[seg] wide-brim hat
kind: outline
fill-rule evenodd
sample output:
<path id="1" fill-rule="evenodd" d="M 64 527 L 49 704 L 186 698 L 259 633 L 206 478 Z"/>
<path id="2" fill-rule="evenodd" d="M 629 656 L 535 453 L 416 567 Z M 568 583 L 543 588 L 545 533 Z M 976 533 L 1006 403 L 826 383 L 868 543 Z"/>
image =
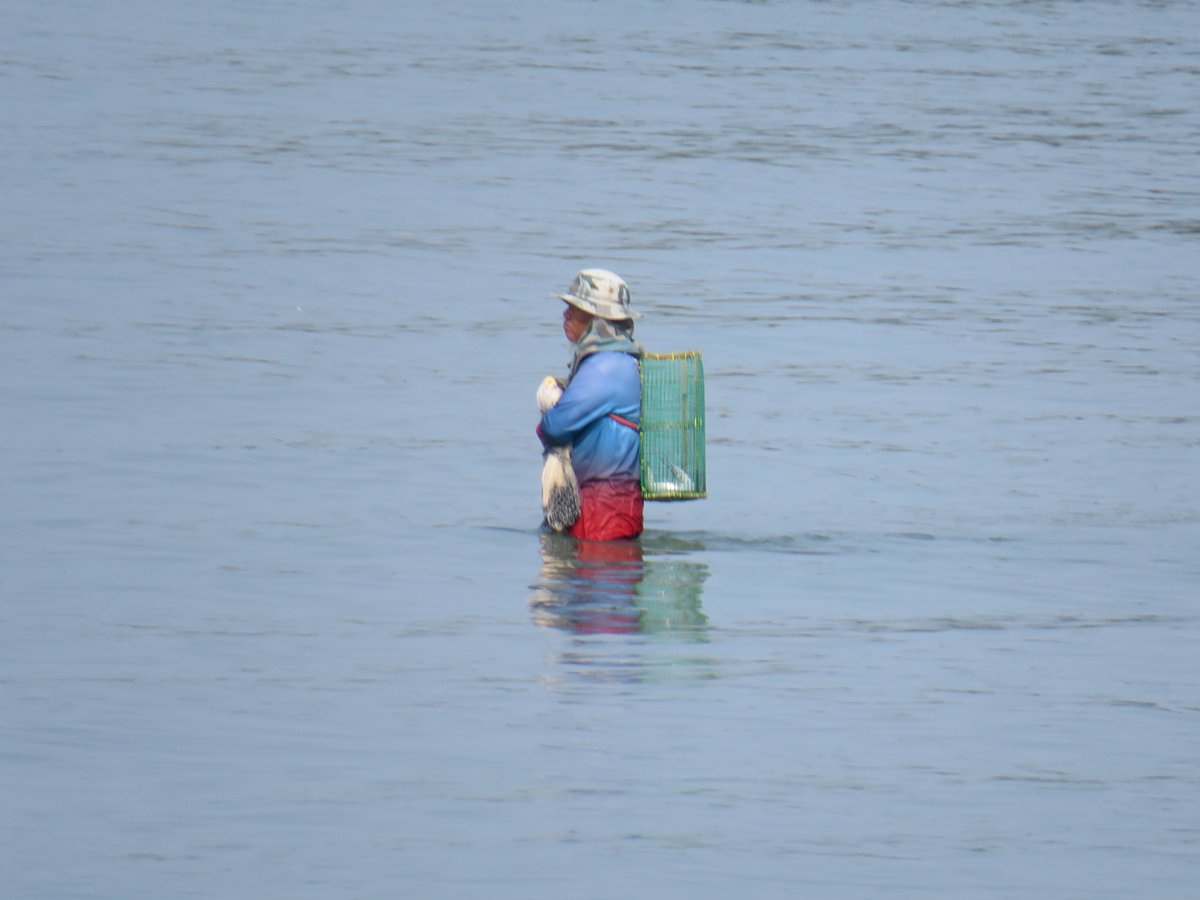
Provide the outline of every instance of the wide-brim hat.
<path id="1" fill-rule="evenodd" d="M 590 314 L 608 320 L 619 321 L 632 320 L 634 316 L 630 308 L 630 294 L 628 286 L 621 278 L 611 271 L 593 268 L 580 271 L 566 293 L 558 295 L 559 299 Z"/>

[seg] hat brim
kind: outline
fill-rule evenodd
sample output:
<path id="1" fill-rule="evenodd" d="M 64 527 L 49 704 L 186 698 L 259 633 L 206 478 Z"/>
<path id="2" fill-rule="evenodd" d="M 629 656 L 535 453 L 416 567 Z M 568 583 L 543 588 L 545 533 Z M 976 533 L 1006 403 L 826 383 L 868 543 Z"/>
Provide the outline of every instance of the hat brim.
<path id="1" fill-rule="evenodd" d="M 593 307 L 589 308 L 582 300 L 572 295 L 563 294 L 556 296 L 562 301 L 594 317 L 603 319 L 609 321 L 633 321 L 641 316 L 630 311 L 624 315 L 617 317 L 605 315 Z"/>
<path id="2" fill-rule="evenodd" d="M 594 315 L 595 313 L 586 307 L 580 299 L 570 295 L 563 294 L 557 296 L 558 299 L 587 313 Z"/>

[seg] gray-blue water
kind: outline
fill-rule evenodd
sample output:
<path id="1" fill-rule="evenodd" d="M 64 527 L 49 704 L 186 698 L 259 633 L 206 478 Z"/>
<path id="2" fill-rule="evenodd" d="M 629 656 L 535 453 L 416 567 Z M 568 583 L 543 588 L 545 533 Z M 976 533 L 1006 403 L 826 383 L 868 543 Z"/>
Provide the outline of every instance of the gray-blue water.
<path id="1" fill-rule="evenodd" d="M 1196 897 L 1200 880 L 1200 6 L 1194 2 L 483 2 L 6 2 L 0 40 L 0 459 L 0 866 L 5 896 L 25 898 Z M 702 349 L 708 377 L 708 501 L 650 505 L 641 543 L 608 550 L 539 537 L 535 387 L 567 362 L 555 295 L 585 265 L 610 267 L 629 280 L 649 350 Z"/>

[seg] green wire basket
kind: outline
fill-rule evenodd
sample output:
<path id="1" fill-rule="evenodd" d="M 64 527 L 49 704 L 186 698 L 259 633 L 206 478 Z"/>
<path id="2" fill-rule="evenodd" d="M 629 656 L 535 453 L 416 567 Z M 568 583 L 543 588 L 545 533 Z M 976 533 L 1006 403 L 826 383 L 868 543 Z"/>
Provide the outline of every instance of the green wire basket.
<path id="1" fill-rule="evenodd" d="M 645 500 L 687 500 L 707 498 L 704 379 L 701 355 L 697 350 L 666 354 L 644 353 L 641 358 L 641 386 L 640 461 L 642 495 Z"/>

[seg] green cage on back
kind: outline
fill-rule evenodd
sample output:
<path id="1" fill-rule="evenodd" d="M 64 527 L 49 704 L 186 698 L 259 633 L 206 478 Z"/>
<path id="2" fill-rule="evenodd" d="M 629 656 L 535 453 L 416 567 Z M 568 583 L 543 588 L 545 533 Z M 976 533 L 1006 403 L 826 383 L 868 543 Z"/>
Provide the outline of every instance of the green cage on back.
<path id="1" fill-rule="evenodd" d="M 701 354 L 697 351 L 665 354 L 646 353 L 641 356 L 641 421 L 640 425 L 641 483 L 643 498 L 647 500 L 684 500 L 706 498 L 706 466 L 704 376 Z"/>

